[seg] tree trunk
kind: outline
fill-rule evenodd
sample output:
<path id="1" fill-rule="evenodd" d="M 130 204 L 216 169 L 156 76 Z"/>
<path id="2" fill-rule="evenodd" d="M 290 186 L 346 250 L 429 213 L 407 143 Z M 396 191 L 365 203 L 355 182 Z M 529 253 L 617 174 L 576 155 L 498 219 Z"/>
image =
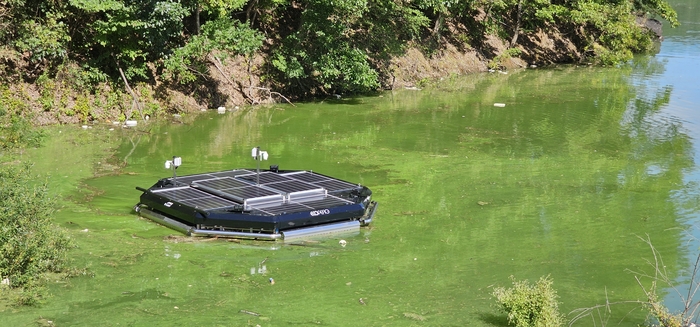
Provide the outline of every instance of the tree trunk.
<path id="1" fill-rule="evenodd" d="M 199 35 L 200 33 L 200 18 L 201 8 L 201 4 L 197 4 L 197 6 L 195 12 L 196 35 Z"/>
<path id="2" fill-rule="evenodd" d="M 254 17 L 251 17 L 251 15 L 255 6 L 258 2 L 258 0 L 252 0 L 254 1 L 250 1 L 246 9 L 246 22 L 251 25 L 252 25 L 252 20 L 254 20 Z"/>
<path id="3" fill-rule="evenodd" d="M 522 18 L 522 0 L 518 0 L 517 11 L 517 16 L 514 34 L 510 43 L 511 48 L 515 46 L 517 42 Z"/>
<path id="4" fill-rule="evenodd" d="M 442 28 L 443 15 L 442 11 L 440 11 L 434 25 L 432 33 L 435 38 L 436 41 L 439 42 L 441 37 L 440 32 L 441 26 Z"/>

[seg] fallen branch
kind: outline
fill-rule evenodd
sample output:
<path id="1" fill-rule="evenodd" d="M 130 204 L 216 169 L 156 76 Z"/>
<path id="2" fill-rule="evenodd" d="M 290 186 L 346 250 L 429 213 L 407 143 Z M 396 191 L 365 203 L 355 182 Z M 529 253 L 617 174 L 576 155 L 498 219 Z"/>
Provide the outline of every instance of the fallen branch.
<path id="1" fill-rule="evenodd" d="M 142 109 L 140 103 L 136 94 L 130 86 L 122 69 L 120 66 L 118 61 L 114 55 L 112 53 L 112 56 L 115 61 L 115 63 L 122 78 L 125 84 L 125 87 L 130 94 L 133 98 L 131 111 L 132 111 L 134 106 L 137 108 L 140 114 L 142 120 L 145 120 Z M 131 112 L 127 115 L 126 116 L 127 120 L 131 116 Z"/>
<path id="2" fill-rule="evenodd" d="M 216 68 L 226 80 L 230 84 L 238 87 L 242 94 L 243 94 L 248 98 L 245 100 L 249 100 L 253 104 L 259 103 L 259 101 L 255 100 L 251 94 L 250 89 L 254 89 L 266 91 L 269 93 L 268 98 L 271 99 L 273 95 L 279 96 L 285 100 L 285 101 L 293 106 L 295 106 L 289 99 L 278 92 L 273 91 L 268 88 L 260 87 L 249 85 L 247 94 L 242 90 L 243 86 L 239 84 L 239 86 L 235 83 L 224 73 L 222 67 L 221 69 L 222 64 L 218 58 L 218 57 L 212 55 L 210 60 Z"/>
<path id="3" fill-rule="evenodd" d="M 295 106 L 290 100 L 278 92 L 272 91 L 268 88 L 261 87 L 249 86 L 249 88 L 266 91 L 270 94 L 269 98 L 273 97 L 272 96 L 272 95 L 276 95 L 282 98 L 288 103 L 293 106 Z"/>

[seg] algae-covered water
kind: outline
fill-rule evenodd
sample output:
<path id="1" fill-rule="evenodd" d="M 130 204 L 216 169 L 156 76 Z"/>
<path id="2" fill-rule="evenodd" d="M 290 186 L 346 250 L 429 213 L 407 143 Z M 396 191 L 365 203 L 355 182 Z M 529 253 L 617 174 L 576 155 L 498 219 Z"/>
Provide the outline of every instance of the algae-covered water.
<path id="1" fill-rule="evenodd" d="M 695 236 L 700 200 L 697 186 L 700 176 L 697 165 L 699 129 L 698 48 L 697 21 L 682 30 L 669 31 L 658 55 L 637 58 L 632 68 L 567 67 L 484 74 L 449 79 L 432 88 L 387 92 L 371 97 L 331 99 L 321 102 L 253 108 L 219 115 L 214 112 L 192 117 L 164 119 L 129 129 L 98 125 L 86 130 L 71 126 L 52 127 L 46 147 L 27 151 L 23 158 L 35 162 L 35 171 L 48 174 L 53 193 L 64 195 L 55 222 L 69 231 L 77 247 L 70 252 L 71 266 L 85 268 L 85 275 L 49 285 L 51 295 L 40 307 L 0 307 L 1 325 L 116 326 L 506 326 L 505 316 L 499 312 L 491 295 L 494 286 L 510 286 L 509 276 L 534 282 L 542 276 L 550 276 L 560 297 L 562 313 L 611 301 L 646 300 L 634 276 L 653 272 L 651 247 L 642 240 L 649 239 L 662 256 L 667 273 L 681 285 L 698 252 Z M 146 187 L 171 174 L 162 164 L 174 155 L 184 158 L 177 175 L 255 166 L 249 150 L 256 145 L 270 153 L 268 164 L 279 164 L 281 169 L 306 169 L 369 186 L 380 206 L 374 222 L 340 247 L 338 237 L 300 245 L 269 242 L 193 239 L 139 217 L 131 211 L 141 193 L 134 187 Z M 644 322 L 646 313 L 636 305 L 612 306 L 610 325 L 633 326 Z M 660 288 L 668 306 L 679 308 L 676 293 Z M 689 18 L 698 12 L 696 4 L 679 0 Z M 579 321 L 576 326 L 592 326 L 591 318 Z"/>

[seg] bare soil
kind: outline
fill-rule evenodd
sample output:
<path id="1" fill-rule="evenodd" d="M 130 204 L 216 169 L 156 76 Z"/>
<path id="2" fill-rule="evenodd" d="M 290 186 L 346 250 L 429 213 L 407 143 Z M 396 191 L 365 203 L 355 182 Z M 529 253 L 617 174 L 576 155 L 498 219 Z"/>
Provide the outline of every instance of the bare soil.
<path id="1" fill-rule="evenodd" d="M 288 101 L 292 96 L 278 93 L 263 82 L 261 68 L 267 60 L 262 55 L 249 60 L 243 57 L 232 57 L 222 62 L 211 55 L 210 70 L 205 83 L 194 85 L 169 85 L 160 80 L 131 86 L 138 98 L 138 102 L 125 90 L 119 99 L 107 99 L 110 85 L 105 85 L 97 92 L 76 94 L 73 87 L 65 87 L 69 82 L 58 76 L 48 95 L 46 87 L 27 83 L 12 85 L 9 90 L 17 100 L 21 101 L 37 125 L 66 124 L 81 124 L 120 121 L 127 119 L 143 119 L 152 112 L 191 113 L 223 106 L 229 109 L 245 106 Z M 480 48 L 444 39 L 440 50 L 429 55 L 420 50 L 418 46 L 410 48 L 401 56 L 393 58 L 380 84 L 387 89 L 413 87 L 448 76 L 461 75 L 487 71 L 491 66 L 504 70 L 546 65 L 580 60 L 581 56 L 574 44 L 555 28 L 546 32 L 542 30 L 519 35 L 517 47 L 522 52 L 517 58 L 502 55 L 509 47 L 506 41 L 494 36 L 487 36 Z"/>

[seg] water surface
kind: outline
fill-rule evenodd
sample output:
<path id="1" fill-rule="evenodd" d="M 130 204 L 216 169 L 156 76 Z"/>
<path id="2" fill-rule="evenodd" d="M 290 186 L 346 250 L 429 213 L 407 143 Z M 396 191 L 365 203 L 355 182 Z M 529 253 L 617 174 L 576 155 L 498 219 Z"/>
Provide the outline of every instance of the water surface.
<path id="1" fill-rule="evenodd" d="M 490 294 L 494 286 L 509 285 L 509 276 L 532 281 L 550 275 L 560 296 L 562 313 L 611 301 L 645 300 L 633 272 L 654 273 L 647 261 L 653 259 L 647 238 L 660 253 L 669 276 L 681 282 L 698 252 L 693 237 L 698 217 L 698 102 L 698 8 L 691 1 L 679 1 L 683 29 L 667 32 L 658 54 L 638 57 L 631 66 L 619 68 L 566 67 L 474 75 L 447 80 L 432 89 L 391 91 L 372 97 L 331 99 L 314 103 L 262 107 L 221 115 L 210 113 L 182 121 L 153 123 L 130 129 L 55 127 L 49 146 L 29 153 L 38 170 L 50 173 L 55 190 L 68 198 L 56 217 L 58 223 L 69 230 L 78 247 L 70 252 L 74 267 L 87 267 L 88 274 L 51 287 L 52 296 L 39 308 L 4 309 L 3 315 L 14 326 L 31 325 L 41 319 L 50 319 L 58 326 L 174 326 L 279 326 L 298 325 L 359 326 L 506 326 Z M 280 168 L 312 170 L 369 186 L 381 207 L 372 226 L 349 238 L 344 248 L 334 238 L 302 246 L 268 242 L 187 239 L 168 229 L 137 217 L 131 210 L 140 195 L 135 186 L 147 187 L 169 174 L 162 162 L 175 155 L 184 158 L 178 175 L 253 166 L 249 148 L 260 146 Z M 611 322 L 630 327 L 644 322 L 646 314 L 635 305 L 613 306 Z M 668 289 L 659 289 L 667 304 L 677 308 L 677 297 Z M 108 139 L 119 147 L 112 151 L 96 139 Z M 576 325 L 592 326 L 590 318 Z"/>

